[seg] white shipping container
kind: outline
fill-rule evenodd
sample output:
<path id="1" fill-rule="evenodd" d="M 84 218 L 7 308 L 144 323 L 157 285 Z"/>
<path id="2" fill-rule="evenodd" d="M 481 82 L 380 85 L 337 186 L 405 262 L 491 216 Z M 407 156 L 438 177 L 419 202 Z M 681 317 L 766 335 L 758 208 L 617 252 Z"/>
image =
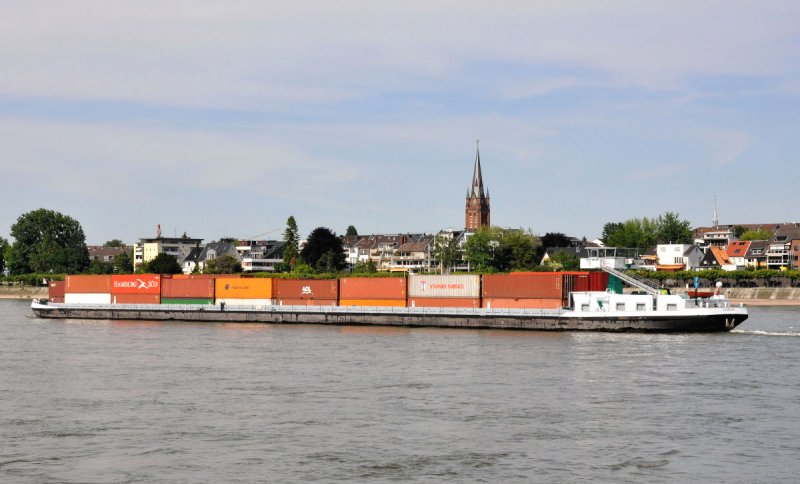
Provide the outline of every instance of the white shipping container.
<path id="1" fill-rule="evenodd" d="M 408 290 L 409 297 L 418 298 L 480 298 L 480 276 L 476 275 L 409 275 Z"/>
<path id="2" fill-rule="evenodd" d="M 216 299 L 215 303 L 218 307 L 223 300 L 226 306 L 254 306 L 258 307 L 263 306 L 270 306 L 275 304 L 275 299 L 249 299 L 227 298 L 220 298 Z"/>
<path id="3" fill-rule="evenodd" d="M 67 304 L 111 304 L 111 293 L 65 293 L 64 302 Z"/>

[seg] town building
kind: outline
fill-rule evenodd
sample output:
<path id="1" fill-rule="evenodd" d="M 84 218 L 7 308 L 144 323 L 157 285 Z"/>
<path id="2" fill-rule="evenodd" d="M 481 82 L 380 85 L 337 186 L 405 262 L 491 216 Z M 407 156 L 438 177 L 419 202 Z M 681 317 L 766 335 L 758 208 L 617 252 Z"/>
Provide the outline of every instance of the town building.
<path id="1" fill-rule="evenodd" d="M 157 234 L 155 238 L 141 238 L 139 243 L 133 245 L 133 264 L 134 272 L 144 264 L 156 258 L 159 254 L 164 253 L 174 256 L 177 260 L 179 264 L 183 266 L 183 262 L 193 249 L 200 246 L 203 240 L 189 237 L 185 233 L 180 237 L 161 237 L 160 224 L 157 228 Z"/>
<path id="2" fill-rule="evenodd" d="M 87 246 L 90 261 L 96 261 L 105 266 L 112 266 L 116 259 L 116 257 L 124 253 L 130 254 L 132 247 L 128 246 L 118 247 L 96 246 Z"/>
<path id="3" fill-rule="evenodd" d="M 474 231 L 484 226 L 490 226 L 490 198 L 488 190 L 484 191 L 480 159 L 479 149 L 476 145 L 476 153 L 471 188 L 467 191 L 465 213 L 465 228 L 469 231 Z"/>

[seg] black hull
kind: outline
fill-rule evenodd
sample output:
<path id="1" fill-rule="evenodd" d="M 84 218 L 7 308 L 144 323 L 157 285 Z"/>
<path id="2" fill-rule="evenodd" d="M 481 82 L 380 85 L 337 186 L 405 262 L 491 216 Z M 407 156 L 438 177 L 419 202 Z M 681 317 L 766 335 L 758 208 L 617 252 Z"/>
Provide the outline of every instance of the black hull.
<path id="1" fill-rule="evenodd" d="M 222 311 L 215 307 L 189 310 L 171 309 L 153 309 L 111 307 L 107 308 L 72 308 L 61 306 L 33 306 L 32 310 L 37 317 L 64 319 L 128 320 L 207 322 L 222 323 L 314 324 L 333 325 L 356 325 L 498 329 L 553 331 L 655 332 L 660 333 L 695 332 L 723 332 L 732 330 L 747 318 L 747 313 L 729 312 L 700 315 L 641 316 L 609 317 L 572 317 L 561 315 L 465 314 L 426 314 L 400 311 L 390 312 L 373 309 L 338 311 L 292 309 L 270 310 L 247 310 L 227 309 Z"/>

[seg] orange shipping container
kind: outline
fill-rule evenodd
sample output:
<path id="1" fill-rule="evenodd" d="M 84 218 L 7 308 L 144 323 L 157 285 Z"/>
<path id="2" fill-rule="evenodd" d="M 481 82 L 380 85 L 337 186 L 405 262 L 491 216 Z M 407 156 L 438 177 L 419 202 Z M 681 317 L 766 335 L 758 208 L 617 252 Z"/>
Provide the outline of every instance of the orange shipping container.
<path id="1" fill-rule="evenodd" d="M 377 306 L 400 307 L 406 307 L 406 299 L 341 299 L 339 302 L 339 306 Z"/>
<path id="2" fill-rule="evenodd" d="M 65 281 L 51 281 L 49 284 L 49 299 L 54 302 L 53 299 L 55 298 L 59 298 L 63 299 L 65 294 Z"/>
<path id="3" fill-rule="evenodd" d="M 519 274 L 483 275 L 483 298 L 490 298 L 512 299 L 527 298 L 539 299 L 544 298 L 562 298 L 562 283 L 563 275 L 559 273 L 517 273 Z"/>
<path id="4" fill-rule="evenodd" d="M 214 279 L 204 278 L 205 279 L 183 278 L 178 279 L 172 278 L 162 278 L 161 298 L 189 298 L 214 299 L 215 282 Z"/>
<path id="5" fill-rule="evenodd" d="M 485 298 L 483 300 L 482 307 L 495 309 L 506 308 L 520 308 L 543 309 L 555 309 L 563 307 L 561 298 L 524 298 L 520 299 L 500 298 Z"/>
<path id="6" fill-rule="evenodd" d="M 319 280 L 303 279 L 275 279 L 275 299 L 290 299 L 305 300 L 309 299 L 320 300 L 338 300 L 338 281 L 334 279 L 323 279 Z M 218 293 L 217 297 L 220 297 Z"/>
<path id="7" fill-rule="evenodd" d="M 406 294 L 406 279 L 397 277 L 386 278 L 364 277 L 351 277 L 349 278 L 342 278 L 339 282 L 339 295 L 340 299 L 356 300 L 373 299 L 380 299 L 384 300 L 393 299 L 401 299 L 405 302 Z"/>
<path id="8" fill-rule="evenodd" d="M 160 296 L 157 294 L 112 294 L 112 304 L 160 304 Z"/>
<path id="9" fill-rule="evenodd" d="M 410 307 L 451 307 L 474 308 L 481 308 L 481 302 L 480 298 L 409 298 L 407 306 Z"/>
<path id="10" fill-rule="evenodd" d="M 337 300 L 333 299 L 280 299 L 276 300 L 276 305 L 293 306 L 337 306 Z"/>
<path id="11" fill-rule="evenodd" d="M 65 279 L 65 293 L 111 293 L 111 276 L 103 275 L 68 275 Z"/>
<path id="12" fill-rule="evenodd" d="M 161 276 L 156 274 L 136 274 L 132 275 L 111 275 L 111 294 L 137 294 L 160 295 L 161 291 Z"/>
<path id="13" fill-rule="evenodd" d="M 215 278 L 215 298 L 220 299 L 273 299 L 273 279 L 267 278 L 250 278 L 226 277 Z"/>

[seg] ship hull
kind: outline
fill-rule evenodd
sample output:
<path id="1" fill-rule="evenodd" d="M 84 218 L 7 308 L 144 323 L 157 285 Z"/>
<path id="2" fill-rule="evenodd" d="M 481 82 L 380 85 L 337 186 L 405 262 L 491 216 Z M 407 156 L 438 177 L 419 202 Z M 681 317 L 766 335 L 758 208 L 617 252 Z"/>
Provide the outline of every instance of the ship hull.
<path id="1" fill-rule="evenodd" d="M 277 306 L 258 308 L 242 308 L 196 307 L 178 308 L 166 305 L 105 305 L 73 307 L 66 305 L 33 303 L 31 308 L 37 317 L 63 319 L 128 320 L 288 324 L 357 325 L 529 330 L 546 331 L 596 331 L 619 332 L 722 332 L 731 330 L 748 318 L 745 308 L 710 309 L 682 314 L 662 314 L 654 313 L 628 316 L 610 315 L 579 315 L 571 311 L 557 310 L 528 311 L 518 310 L 456 309 L 449 308 L 333 307 Z"/>

